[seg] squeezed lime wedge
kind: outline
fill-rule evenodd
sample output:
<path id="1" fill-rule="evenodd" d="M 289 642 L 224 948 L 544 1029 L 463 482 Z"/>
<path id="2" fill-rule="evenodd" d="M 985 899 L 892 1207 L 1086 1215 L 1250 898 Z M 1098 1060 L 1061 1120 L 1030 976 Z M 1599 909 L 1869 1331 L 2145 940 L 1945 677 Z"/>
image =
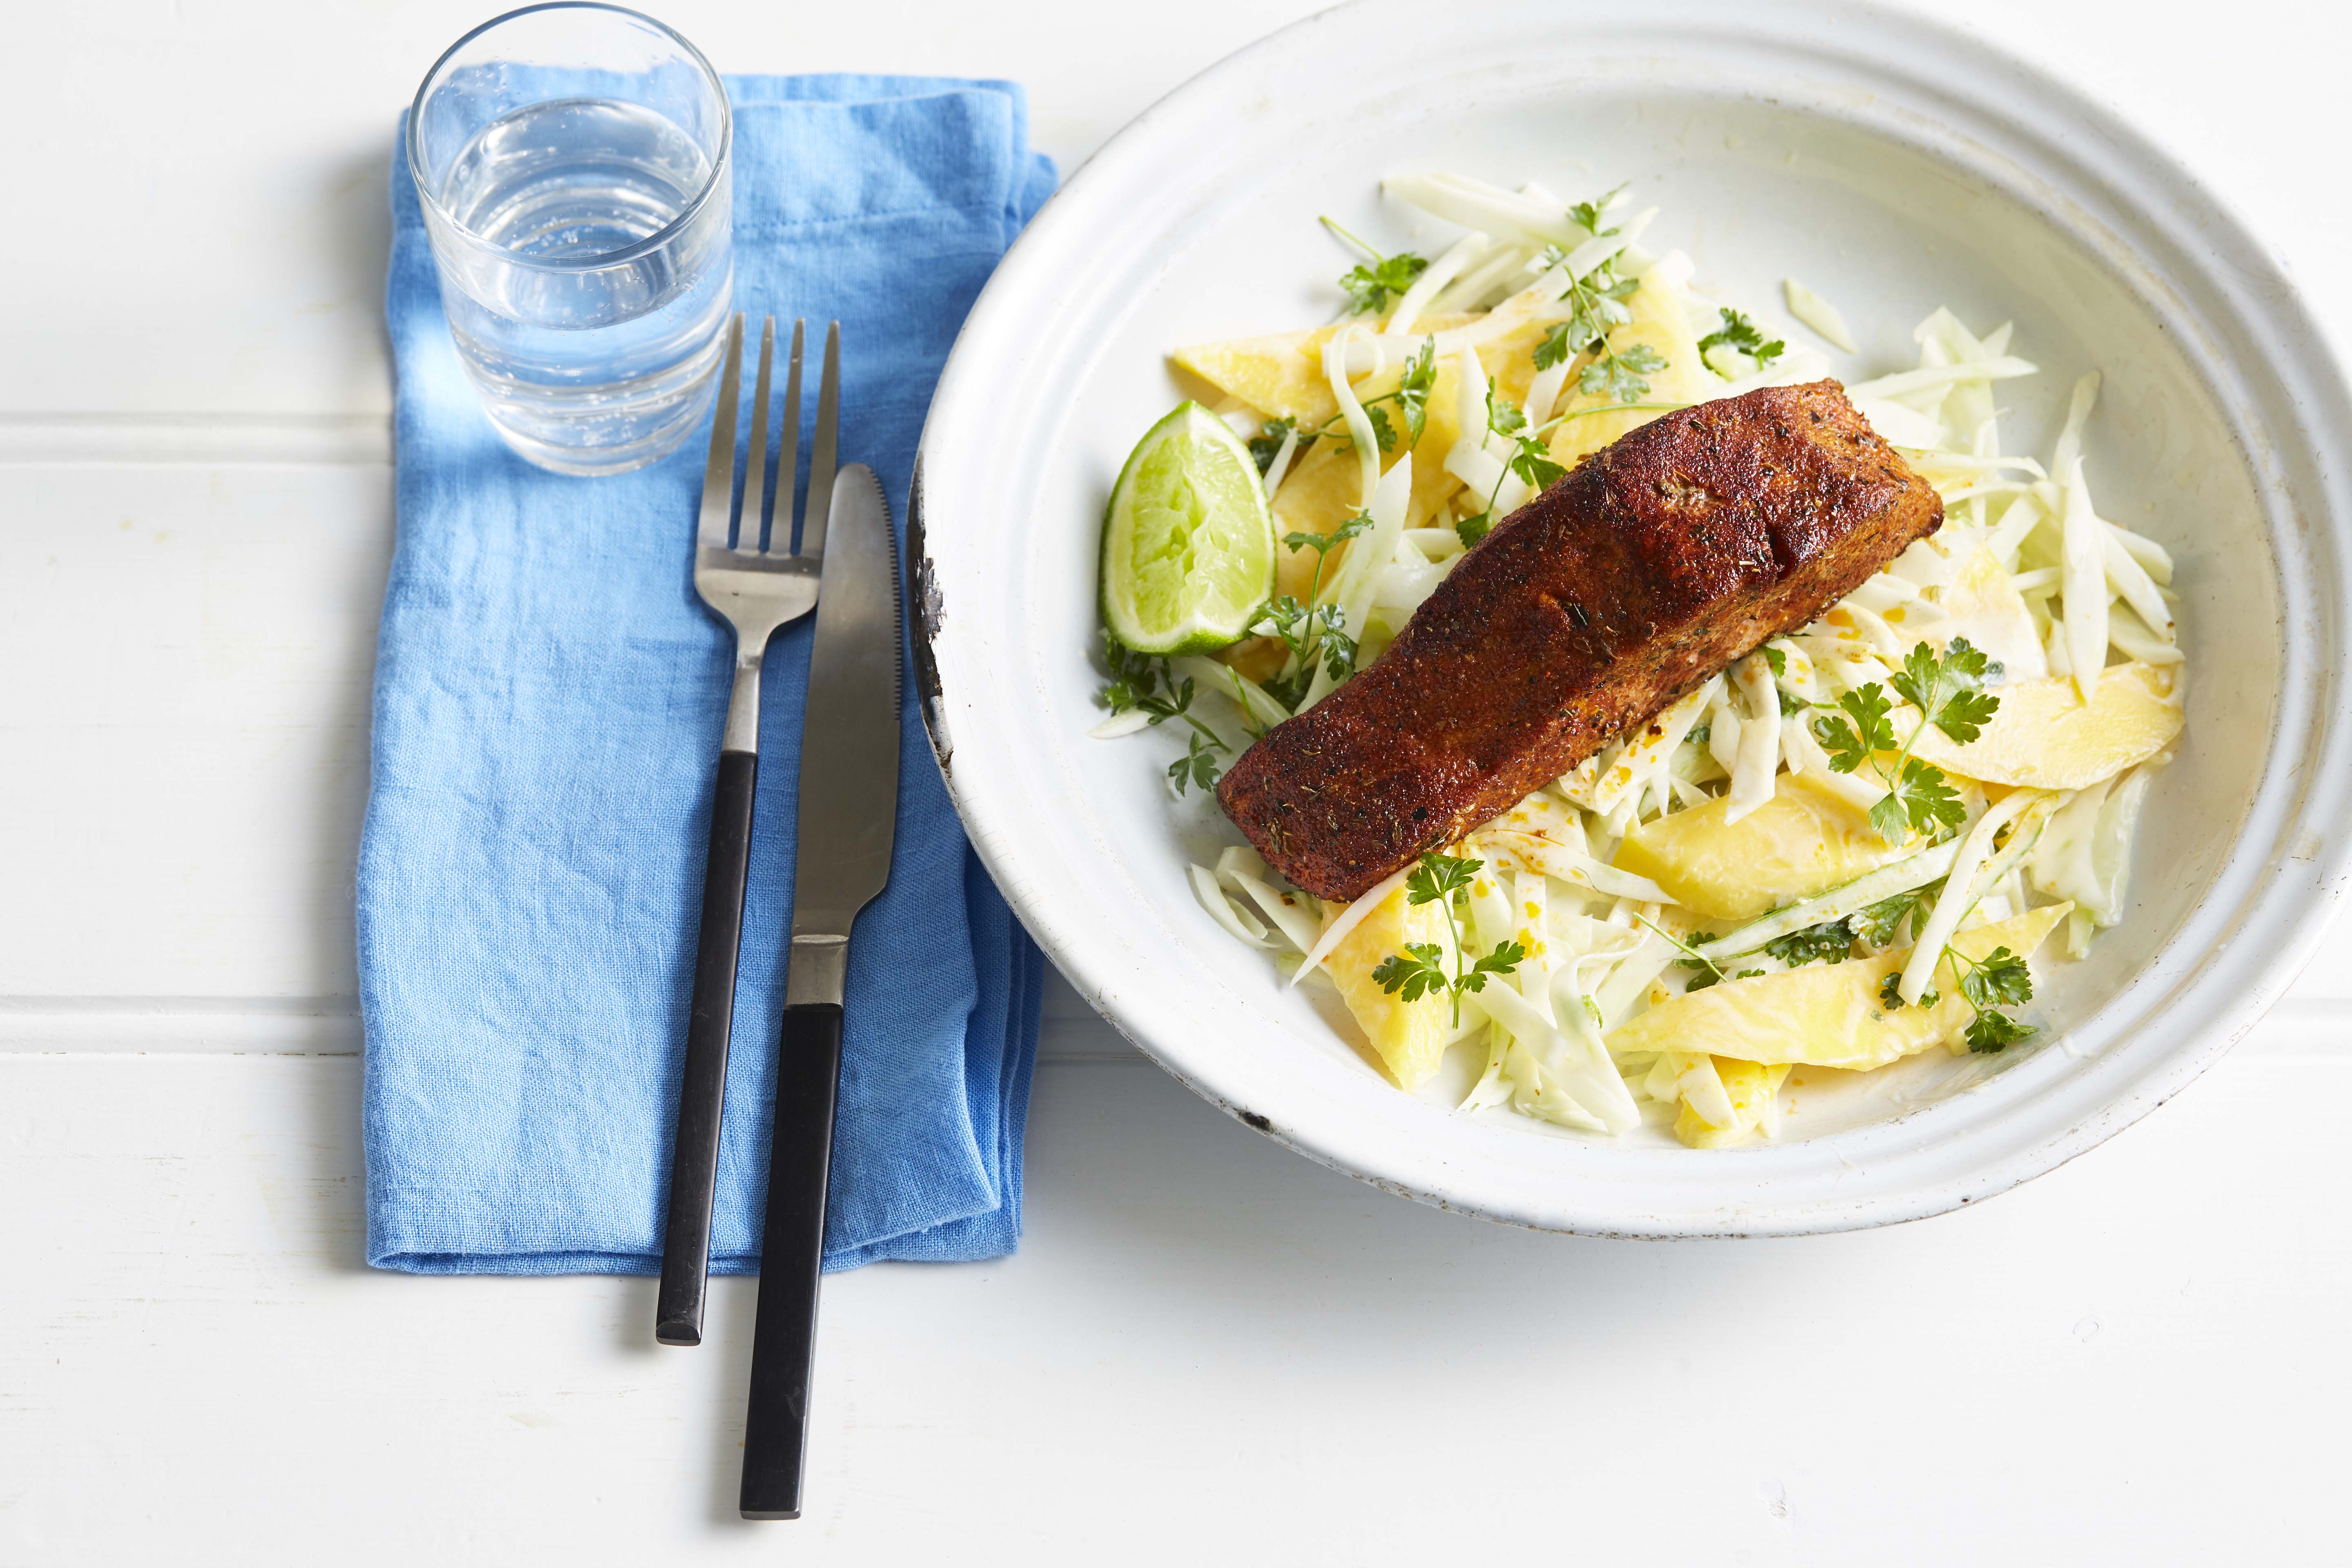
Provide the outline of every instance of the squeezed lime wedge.
<path id="1" fill-rule="evenodd" d="M 1102 554 L 1101 610 L 1111 636 L 1132 651 L 1163 655 L 1201 653 L 1240 641 L 1261 616 L 1274 592 L 1276 562 L 1274 526 L 1260 475 L 1245 446 L 1224 422 L 1189 400 L 1150 428 L 1126 461 L 1107 509 Z"/>

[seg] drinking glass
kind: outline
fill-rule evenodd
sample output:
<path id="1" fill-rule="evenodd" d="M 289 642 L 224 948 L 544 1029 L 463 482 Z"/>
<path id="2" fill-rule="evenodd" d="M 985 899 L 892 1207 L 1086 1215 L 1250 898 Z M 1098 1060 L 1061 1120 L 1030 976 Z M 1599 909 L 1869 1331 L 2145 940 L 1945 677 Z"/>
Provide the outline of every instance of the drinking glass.
<path id="1" fill-rule="evenodd" d="M 564 3 L 528 6 L 488 21 L 452 45 L 422 82 L 409 117 L 406 146 L 456 345 L 495 427 L 525 458 L 562 473 L 619 473 L 652 462 L 677 447 L 698 419 L 711 387 L 731 302 L 730 116 L 722 83 L 702 54 L 656 19 L 614 5 Z"/>

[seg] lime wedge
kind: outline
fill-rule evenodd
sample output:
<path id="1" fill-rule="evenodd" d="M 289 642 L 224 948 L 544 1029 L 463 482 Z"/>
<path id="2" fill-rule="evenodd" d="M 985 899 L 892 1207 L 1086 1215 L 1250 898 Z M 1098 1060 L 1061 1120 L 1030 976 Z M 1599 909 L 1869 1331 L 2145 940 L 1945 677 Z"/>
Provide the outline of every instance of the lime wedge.
<path id="1" fill-rule="evenodd" d="M 1173 655 L 1203 652 L 1242 640 L 1271 598 L 1276 575 L 1274 526 L 1260 475 L 1245 446 L 1224 422 L 1189 400 L 1153 426 L 1127 459 L 1107 510 L 1102 557 L 1101 606 L 1106 625 L 1119 643 L 1139 653 Z"/>

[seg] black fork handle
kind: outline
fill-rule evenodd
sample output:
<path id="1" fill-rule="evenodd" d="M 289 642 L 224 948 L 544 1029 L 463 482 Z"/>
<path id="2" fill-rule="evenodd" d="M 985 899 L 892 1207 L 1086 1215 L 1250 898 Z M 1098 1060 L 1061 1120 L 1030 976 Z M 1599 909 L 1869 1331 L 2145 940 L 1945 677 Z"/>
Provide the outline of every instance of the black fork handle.
<path id="1" fill-rule="evenodd" d="M 655 1338 L 663 1344 L 690 1346 L 701 1341 L 714 1196 L 735 984 L 747 879 L 758 759 L 755 752 L 721 751 L 718 770 L 682 1085 L 675 1139 Z"/>

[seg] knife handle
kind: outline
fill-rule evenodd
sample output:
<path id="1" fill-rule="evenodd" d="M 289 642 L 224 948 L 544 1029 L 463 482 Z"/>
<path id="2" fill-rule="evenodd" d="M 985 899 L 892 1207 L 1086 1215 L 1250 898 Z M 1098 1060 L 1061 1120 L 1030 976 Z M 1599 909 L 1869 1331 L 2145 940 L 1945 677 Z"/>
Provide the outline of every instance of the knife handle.
<path id="1" fill-rule="evenodd" d="M 675 1139 L 656 1328 L 658 1343 L 697 1346 L 701 1335 L 730 1035 L 747 878 L 758 759 L 755 752 L 728 750 L 719 754 L 682 1084 Z"/>
<path id="2" fill-rule="evenodd" d="M 740 1505 L 746 1520 L 787 1520 L 799 1518 L 830 1157 L 841 1058 L 844 1010 L 837 1003 L 792 1004 L 784 1012 L 777 1072 L 776 1099 Z"/>

